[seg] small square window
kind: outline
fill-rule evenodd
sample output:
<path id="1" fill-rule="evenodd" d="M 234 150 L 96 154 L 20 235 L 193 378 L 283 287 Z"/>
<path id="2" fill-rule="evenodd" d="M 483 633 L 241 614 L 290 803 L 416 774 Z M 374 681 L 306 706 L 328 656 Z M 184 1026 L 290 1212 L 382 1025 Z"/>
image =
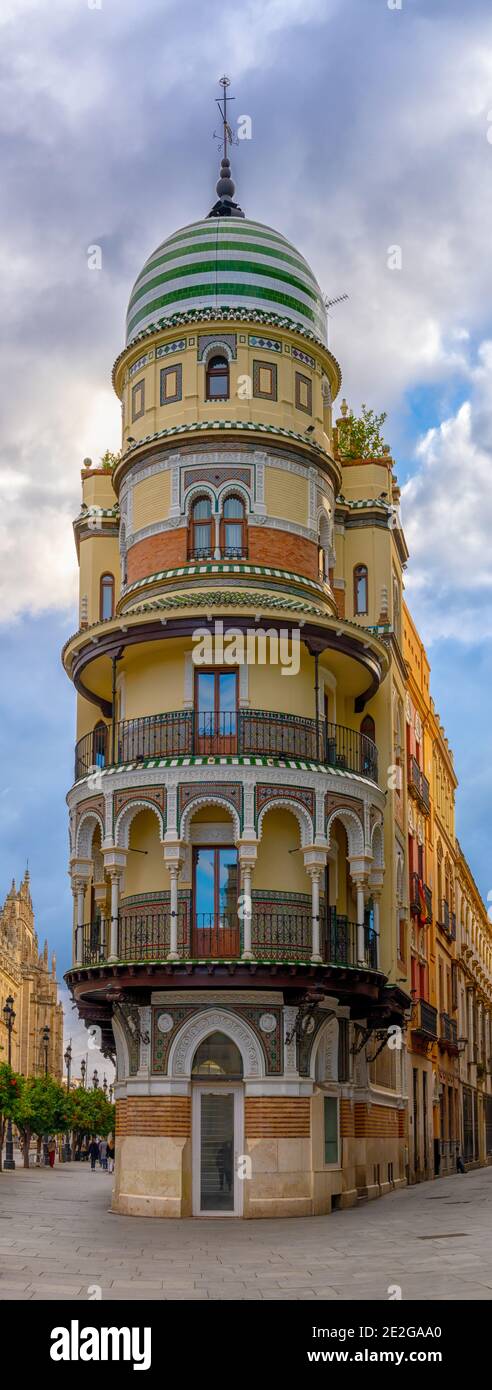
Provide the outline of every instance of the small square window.
<path id="1" fill-rule="evenodd" d="M 338 1120 L 338 1097 L 324 1097 L 324 1161 L 326 1165 L 337 1165 L 339 1161 Z"/>
<path id="2" fill-rule="evenodd" d="M 254 397 L 277 401 L 277 366 L 263 361 L 254 360 L 253 365 L 253 393 Z"/>
<path id="3" fill-rule="evenodd" d="M 167 366 L 161 369 L 160 376 L 160 404 L 163 405 L 176 402 L 181 401 L 182 397 L 182 365 L 179 363 Z"/>
<path id="4" fill-rule="evenodd" d="M 297 408 L 310 415 L 312 414 L 312 382 L 308 377 L 301 373 L 296 371 L 295 376 L 295 404 Z"/>
<path id="5" fill-rule="evenodd" d="M 134 421 L 142 416 L 143 416 L 145 407 L 145 384 L 144 380 L 141 380 L 132 387 L 132 421 Z"/>

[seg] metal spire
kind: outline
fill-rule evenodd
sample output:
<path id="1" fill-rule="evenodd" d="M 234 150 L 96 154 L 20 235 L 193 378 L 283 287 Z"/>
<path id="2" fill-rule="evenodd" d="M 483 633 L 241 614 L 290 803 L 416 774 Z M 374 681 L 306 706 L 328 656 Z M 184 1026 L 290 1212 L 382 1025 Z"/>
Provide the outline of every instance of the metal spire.
<path id="1" fill-rule="evenodd" d="M 218 199 L 207 216 L 211 217 L 227 216 L 232 217 L 245 217 L 238 204 L 234 202 L 235 185 L 232 178 L 230 160 L 228 156 L 228 146 L 238 143 L 238 138 L 234 134 L 228 119 L 228 102 L 236 99 L 227 94 L 231 81 L 224 75 L 220 80 L 220 84 L 223 90 L 222 98 L 216 98 L 222 122 L 222 129 L 220 137 L 214 132 L 214 138 L 220 139 L 220 146 L 222 153 L 220 173 L 216 188 Z"/>

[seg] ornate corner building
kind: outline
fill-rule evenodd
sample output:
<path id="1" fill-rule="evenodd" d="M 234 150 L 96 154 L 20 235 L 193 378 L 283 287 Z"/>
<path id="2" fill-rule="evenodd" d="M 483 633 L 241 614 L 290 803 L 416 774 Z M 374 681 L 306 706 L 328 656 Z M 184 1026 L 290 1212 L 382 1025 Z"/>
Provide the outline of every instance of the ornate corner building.
<path id="1" fill-rule="evenodd" d="M 8 997 L 12 997 L 15 1019 L 12 1034 L 12 1067 L 26 1076 L 43 1076 L 47 1063 L 49 1074 L 61 1081 L 63 1073 L 63 1006 L 58 1001 L 56 974 L 56 959 L 53 955 L 49 964 L 47 941 L 40 953 L 35 927 L 29 873 L 27 869 L 18 890 L 14 881 L 0 912 L 0 1032 L 1 1060 L 6 1061 L 8 1057 L 8 1037 L 3 1010 Z M 46 1026 L 49 1030 L 46 1042 L 43 1035 Z"/>
<path id="2" fill-rule="evenodd" d="M 312 271 L 298 251 L 277 231 L 245 217 L 236 204 L 228 160 L 224 160 L 211 215 L 168 237 L 147 261 L 130 295 L 126 343 L 114 366 L 113 383 L 122 408 L 122 452 L 113 469 L 84 467 L 82 507 L 74 525 L 80 564 L 80 623 L 64 649 L 64 664 L 78 694 L 74 782 L 68 794 L 74 903 L 73 964 L 66 978 L 82 1018 L 101 1027 L 104 1049 L 116 1051 L 117 1164 L 113 1204 L 117 1212 L 172 1217 L 218 1213 L 259 1217 L 315 1214 L 382 1194 L 408 1180 L 406 1066 L 397 1040 L 411 1004 L 400 954 L 406 916 L 406 789 L 395 774 L 404 763 L 405 666 L 402 647 L 402 572 L 408 554 L 397 516 L 398 491 L 389 454 L 371 460 L 341 460 L 337 442 L 347 407 L 334 424 L 331 407 L 341 385 L 340 368 L 327 346 L 325 305 Z"/>

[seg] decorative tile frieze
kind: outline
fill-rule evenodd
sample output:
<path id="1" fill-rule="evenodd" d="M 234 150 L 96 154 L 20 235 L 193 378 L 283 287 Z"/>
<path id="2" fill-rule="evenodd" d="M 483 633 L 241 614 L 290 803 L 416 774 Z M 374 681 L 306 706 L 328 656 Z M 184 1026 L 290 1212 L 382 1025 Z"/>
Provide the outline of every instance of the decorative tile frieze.
<path id="1" fill-rule="evenodd" d="M 169 343 L 161 345 L 156 350 L 156 358 L 161 358 L 177 352 L 182 351 L 186 348 L 186 340 L 182 338 Z"/>
<path id="2" fill-rule="evenodd" d="M 291 352 L 292 357 L 303 362 L 314 370 L 316 365 L 315 360 L 308 354 L 293 346 Z"/>
<path id="3" fill-rule="evenodd" d="M 281 341 L 256 335 L 249 335 L 249 346 L 279 353 L 282 353 L 282 345 Z"/>
<path id="4" fill-rule="evenodd" d="M 201 335 L 198 336 L 198 342 L 197 357 L 199 362 L 203 361 L 208 349 L 216 347 L 218 351 L 223 346 L 229 349 L 230 355 L 234 361 L 237 355 L 237 335 L 234 333 L 221 333 L 217 333 Z"/>

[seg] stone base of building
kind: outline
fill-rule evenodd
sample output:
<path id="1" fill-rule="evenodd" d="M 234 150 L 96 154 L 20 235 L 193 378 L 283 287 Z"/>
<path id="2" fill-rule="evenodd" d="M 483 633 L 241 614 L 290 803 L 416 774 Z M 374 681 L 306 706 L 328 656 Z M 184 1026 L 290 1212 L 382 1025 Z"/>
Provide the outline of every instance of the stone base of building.
<path id="1" fill-rule="evenodd" d="M 316 1124 L 319 1096 L 313 1096 L 308 1102 L 307 1113 L 304 1096 L 289 1099 L 290 1128 L 306 1126 L 306 1112 L 310 1120 L 308 1136 L 285 1136 L 245 1137 L 241 1162 L 245 1171 L 233 1208 L 228 1212 L 200 1210 L 194 1195 L 193 1165 L 199 1162 L 199 1155 L 194 1154 L 192 1136 L 119 1134 L 118 1141 L 112 1210 L 122 1215 L 175 1218 L 227 1215 L 248 1219 L 290 1218 L 329 1214 L 332 1210 L 348 1208 L 380 1197 L 406 1184 L 404 1173 L 404 1145 L 401 1139 L 352 1139 L 342 1141 L 341 1167 L 319 1169 L 315 1166 L 320 1137 Z M 380 1181 L 375 1180 L 375 1170 L 380 1174 Z"/>

